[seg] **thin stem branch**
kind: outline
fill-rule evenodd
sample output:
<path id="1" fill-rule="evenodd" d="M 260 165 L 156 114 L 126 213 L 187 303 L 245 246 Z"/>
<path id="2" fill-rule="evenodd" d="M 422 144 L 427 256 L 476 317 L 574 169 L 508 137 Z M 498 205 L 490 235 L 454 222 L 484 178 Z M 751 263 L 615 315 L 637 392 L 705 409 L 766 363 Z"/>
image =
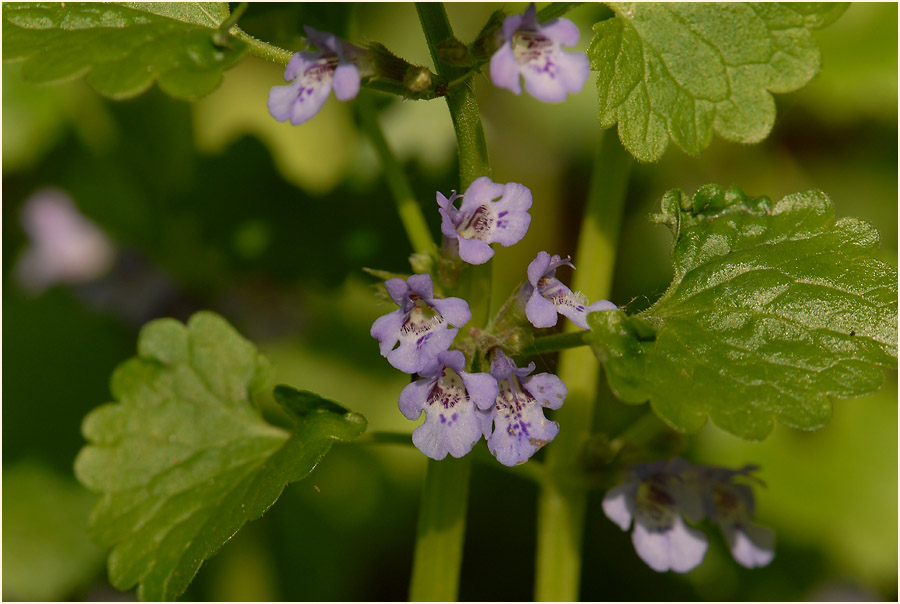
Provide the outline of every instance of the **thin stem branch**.
<path id="1" fill-rule="evenodd" d="M 533 356 L 555 352 L 587 345 L 585 339 L 586 331 L 578 331 L 577 332 L 557 334 L 535 338 L 531 345 L 524 349 L 521 354 L 523 356 Z"/>
<path id="2" fill-rule="evenodd" d="M 567 400 L 555 417 L 562 427 L 559 436 L 548 450 L 546 459 L 547 475 L 538 503 L 538 543 L 536 565 L 536 599 L 540 601 L 573 601 L 578 599 L 581 567 L 581 555 L 587 492 L 585 486 L 553 479 L 554 476 L 566 476 L 576 469 L 582 448 L 589 437 L 593 422 L 599 379 L 599 365 L 589 349 L 579 348 L 564 351 L 560 356 L 559 375 L 568 387 Z M 581 228 L 576 260 L 583 268 L 575 273 L 573 289 L 584 292 L 592 300 L 609 297 L 631 158 L 621 146 L 614 132 L 607 131 L 603 134 L 595 156 L 589 198 Z"/>
<path id="3" fill-rule="evenodd" d="M 286 66 L 294 53 L 289 51 L 257 39 L 236 26 L 230 31 L 233 36 L 247 44 L 250 54 L 266 60 Z"/>
<path id="4" fill-rule="evenodd" d="M 420 206 L 415 197 L 404 170 L 389 147 L 379 123 L 370 99 L 364 93 L 358 100 L 357 104 L 362 127 L 372 143 L 381 161 L 387 183 L 395 202 L 400 219 L 415 252 L 424 253 L 432 251 L 435 245 Z"/>

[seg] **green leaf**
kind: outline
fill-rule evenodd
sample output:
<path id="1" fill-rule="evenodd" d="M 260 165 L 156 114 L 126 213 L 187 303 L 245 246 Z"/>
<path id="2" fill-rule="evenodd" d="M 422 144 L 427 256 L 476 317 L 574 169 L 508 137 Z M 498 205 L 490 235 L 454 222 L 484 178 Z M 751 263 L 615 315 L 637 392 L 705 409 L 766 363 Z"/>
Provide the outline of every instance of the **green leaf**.
<path id="1" fill-rule="evenodd" d="M 776 111 L 772 93 L 787 93 L 803 87 L 819 70 L 820 56 L 810 30 L 830 24 L 846 9 L 848 3 L 653 3 L 610 3 L 617 16 L 594 25 L 595 35 L 588 51 L 592 69 L 598 71 L 599 121 L 605 129 L 619 122 L 619 136 L 626 148 L 641 161 L 655 161 L 662 156 L 670 138 L 689 155 L 697 155 L 710 144 L 714 131 L 727 140 L 746 143 L 761 142 L 774 125 Z"/>
<path id="2" fill-rule="evenodd" d="M 884 378 L 881 368 L 897 366 L 897 269 L 872 257 L 880 239 L 873 226 L 853 218 L 835 220 L 832 202 L 819 190 L 793 194 L 774 204 L 766 197 L 748 198 L 736 187 L 727 191 L 709 184 L 691 198 L 676 190 L 664 195 L 659 221 L 668 224 L 674 232 L 674 282 L 658 302 L 640 315 L 628 316 L 622 311 L 593 313 L 587 318 L 593 332 L 587 338 L 605 369 L 612 390 L 625 402 L 640 403 L 649 399 L 654 412 L 676 430 L 697 431 L 709 416 L 717 426 L 746 439 L 763 439 L 772 429 L 774 420 L 799 429 L 815 429 L 827 423 L 831 413 L 831 399 L 860 396 L 878 390 Z"/>
<path id="3" fill-rule="evenodd" d="M 228 3 L 58 3 L 8 3 L 3 6 L 3 61 L 24 60 L 22 74 L 26 81 L 41 84 L 61 82 L 86 75 L 87 80 L 99 93 L 114 99 L 125 99 L 141 94 L 157 80 L 161 89 L 175 98 L 190 100 L 207 95 L 221 83 L 223 71 L 233 66 L 244 54 L 247 45 L 231 37 L 225 47 L 213 43 L 214 32 L 228 17 Z"/>
<path id="4" fill-rule="evenodd" d="M 279 387 L 275 393 L 293 419 L 288 430 L 265 422 L 250 397 L 263 384 L 268 365 L 255 349 L 218 315 L 202 311 L 191 318 L 186 327 L 173 319 L 154 320 L 142 330 L 138 344 L 138 356 L 122 364 L 113 374 L 111 388 L 117 402 L 94 409 L 84 420 L 83 433 L 90 442 L 76 458 L 76 475 L 83 484 L 102 495 L 92 514 L 91 527 L 95 540 L 114 547 L 109 559 L 110 580 L 118 589 L 128 589 L 139 582 L 139 597 L 148 600 L 173 599 L 185 590 L 203 563 L 245 523 L 259 517 L 276 501 L 286 484 L 305 478 L 328 452 L 334 440 L 350 440 L 365 431 L 366 419 L 318 396 Z"/>

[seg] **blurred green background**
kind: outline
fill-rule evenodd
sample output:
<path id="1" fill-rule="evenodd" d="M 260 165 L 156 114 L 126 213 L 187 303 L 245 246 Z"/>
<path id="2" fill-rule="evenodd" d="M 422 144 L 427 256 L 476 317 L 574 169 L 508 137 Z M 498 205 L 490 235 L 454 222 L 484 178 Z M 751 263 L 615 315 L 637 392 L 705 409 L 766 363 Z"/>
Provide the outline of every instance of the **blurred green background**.
<path id="1" fill-rule="evenodd" d="M 248 56 L 215 93 L 193 105 L 171 100 L 156 89 L 128 102 L 107 102 L 80 81 L 42 88 L 24 84 L 14 63 L 3 69 L 3 555 L 3 599 L 121 599 L 105 581 L 104 552 L 89 542 L 85 527 L 93 498 L 73 479 L 72 462 L 82 443 L 78 425 L 87 411 L 109 399 L 107 379 L 115 365 L 132 355 L 139 325 L 156 316 L 186 317 L 201 307 L 219 311 L 274 362 L 277 380 L 320 393 L 368 416 L 371 431 L 412 431 L 395 404 L 407 378 L 384 363 L 367 331 L 381 313 L 363 266 L 405 272 L 409 251 L 372 149 L 357 128 L 352 104 L 329 100 L 317 118 L 299 128 L 275 122 L 265 108 L 268 89 L 282 82 L 282 68 Z M 745 443 L 709 425 L 694 439 L 672 437 L 675 450 L 698 462 L 732 466 L 758 462 L 766 488 L 757 489 L 759 520 L 778 532 L 777 556 L 766 569 L 748 571 L 735 564 L 717 533 L 703 564 L 686 576 L 654 573 L 636 557 L 628 537 L 601 514 L 601 491 L 591 497 L 581 596 L 585 600 L 760 600 L 897 599 L 897 374 L 889 373 L 880 394 L 835 404 L 832 424 L 813 434 L 781 428 L 762 443 Z M 839 215 L 864 217 L 882 232 L 881 258 L 897 264 L 897 4 L 858 4 L 817 36 L 822 48 L 823 71 L 800 92 L 777 97 L 779 116 L 769 139 L 751 147 L 717 141 L 697 159 L 671 146 L 660 163 L 633 167 L 612 300 L 637 312 L 654 301 L 670 281 L 669 230 L 646 221 L 665 191 L 716 182 L 776 198 L 816 186 L 831 195 Z M 201 569 L 185 600 L 404 600 L 407 594 L 424 457 L 411 447 L 338 445 L 309 479 L 290 486 L 265 517 L 247 526 Z M 480 75 L 475 82 L 496 181 L 522 181 L 534 191 L 533 226 L 521 244 L 495 254 L 495 297 L 506 297 L 538 250 L 573 255 L 593 154 L 600 138 L 593 81 L 560 106 L 495 89 Z M 460 597 L 465 600 L 532 600 L 536 487 L 494 465 L 475 465 Z M 15 268 L 28 244 L 20 219 L 24 201 L 46 185 L 63 189 L 120 250 L 113 271 L 91 282 L 28 292 L 17 280 Z M 303 23 L 345 35 L 352 41 L 379 41 L 407 60 L 431 65 L 412 4 L 251 4 L 241 24 L 250 34 L 295 49 Z M 434 192 L 458 188 L 453 132 L 444 101 L 406 102 L 380 96 L 382 124 L 437 235 Z M 451 4 L 446 7 L 459 39 L 471 40 L 495 8 L 518 12 L 524 4 Z M 598 422 L 614 429 L 647 410 L 616 402 L 605 388 Z M 587 47 L 591 24 L 605 15 L 600 5 L 582 5 L 568 14 L 581 28 L 580 50 Z M 581 270 L 590 270 L 591 258 L 574 258 Z"/>

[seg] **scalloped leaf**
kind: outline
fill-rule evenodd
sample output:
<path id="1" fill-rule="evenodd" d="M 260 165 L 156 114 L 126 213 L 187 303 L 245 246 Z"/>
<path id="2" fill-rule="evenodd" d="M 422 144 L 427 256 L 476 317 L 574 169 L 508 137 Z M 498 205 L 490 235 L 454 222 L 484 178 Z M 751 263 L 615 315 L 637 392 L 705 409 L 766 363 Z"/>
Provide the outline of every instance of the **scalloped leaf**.
<path id="1" fill-rule="evenodd" d="M 114 547 L 108 560 L 111 584 L 124 591 L 139 583 L 138 596 L 144 600 L 172 600 L 185 590 L 203 563 L 247 522 L 260 517 L 277 499 L 286 485 L 309 475 L 336 440 L 352 440 L 366 429 L 366 419 L 314 394 L 279 385 L 274 394 L 293 422 L 288 429 L 266 423 L 250 399 L 263 383 L 269 363 L 224 320 L 211 312 L 195 313 L 186 326 L 172 319 L 155 320 L 143 328 L 138 343 L 138 356 L 122 364 L 113 374 L 111 388 L 118 402 L 98 407 L 85 418 L 82 431 L 90 443 L 81 450 L 74 465 L 77 477 L 86 486 L 102 495 L 90 518 L 92 535 L 98 542 Z"/>
<path id="2" fill-rule="evenodd" d="M 619 137 L 631 154 L 641 161 L 656 161 L 662 156 L 670 139 L 690 155 L 697 155 L 710 144 L 714 132 L 727 140 L 751 144 L 765 139 L 774 124 L 776 111 L 772 93 L 787 93 L 803 87 L 817 72 L 821 60 L 810 30 L 826 26 L 842 14 L 849 3 L 648 3 L 608 3 L 617 16 L 596 24 L 588 53 L 592 69 L 598 71 L 599 120 L 604 129 L 619 123 Z"/>
<path id="3" fill-rule="evenodd" d="M 709 184 L 691 198 L 676 189 L 664 195 L 659 221 L 668 224 L 674 232 L 674 282 L 658 302 L 640 315 L 628 316 L 622 311 L 592 313 L 587 319 L 592 331 L 587 339 L 604 366 L 610 386 L 619 398 L 632 404 L 649 400 L 655 413 L 678 431 L 697 431 L 709 418 L 719 427 L 746 439 L 763 439 L 772 430 L 774 419 L 798 429 L 817 429 L 829 421 L 832 399 L 860 396 L 876 391 L 884 381 L 882 367 L 897 367 L 897 269 L 873 257 L 879 242 L 878 232 L 869 224 L 851 217 L 835 220 L 832 202 L 819 190 L 793 194 L 774 204 L 768 197 L 748 198 L 736 187 L 727 191 Z"/>
<path id="4" fill-rule="evenodd" d="M 3 5 L 3 61 L 25 60 L 22 71 L 24 80 L 38 84 L 56 83 L 84 76 L 99 93 L 114 99 L 130 98 L 145 92 L 157 80 L 161 89 L 175 98 L 191 100 L 207 95 L 221 83 L 223 71 L 236 64 L 246 51 L 246 44 L 230 37 L 225 47 L 213 43 L 214 32 L 229 16 L 228 3 L 8 3 Z"/>

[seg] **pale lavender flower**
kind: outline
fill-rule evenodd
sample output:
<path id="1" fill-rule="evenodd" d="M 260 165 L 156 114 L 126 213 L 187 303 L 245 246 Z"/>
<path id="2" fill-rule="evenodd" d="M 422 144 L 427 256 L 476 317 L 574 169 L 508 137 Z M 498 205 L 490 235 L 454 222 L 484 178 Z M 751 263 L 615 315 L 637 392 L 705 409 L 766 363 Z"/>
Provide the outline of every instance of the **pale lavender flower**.
<path id="1" fill-rule="evenodd" d="M 735 482 L 734 477 L 745 476 L 758 468 L 751 465 L 737 471 L 713 467 L 702 467 L 696 468 L 697 479 L 703 491 L 703 502 L 706 515 L 720 527 L 734 559 L 745 568 L 762 567 L 768 565 L 774 557 L 774 533 L 771 529 L 751 522 L 755 512 L 755 505 L 753 491 L 749 485 Z"/>
<path id="2" fill-rule="evenodd" d="M 488 448 L 501 464 L 512 466 L 526 462 L 535 452 L 555 438 L 559 431 L 558 423 L 545 419 L 542 408 L 557 409 L 561 407 L 568 392 L 564 383 L 557 376 L 547 373 L 527 377 L 535 368 L 533 361 L 527 368 L 520 368 L 499 348 L 494 350 L 491 373 L 499 385 L 499 394 L 489 420 L 485 427 Z"/>
<path id="3" fill-rule="evenodd" d="M 604 513 L 624 531 L 628 530 L 634 520 L 632 539 L 636 552 L 651 568 L 658 572 L 670 570 L 680 573 L 686 573 L 699 565 L 705 555 L 708 545 L 707 539 L 704 533 L 687 525 L 682 517 L 684 513 L 691 521 L 699 521 L 703 515 L 703 506 L 696 491 L 685 488 L 679 474 L 688 463 L 676 458 L 668 463 L 664 460 L 635 466 L 629 481 L 608 491 L 602 503 Z"/>
<path id="4" fill-rule="evenodd" d="M 486 411 L 492 407 L 499 392 L 496 379 L 487 373 L 469 373 L 464 371 L 465 359 L 464 354 L 456 349 L 439 353 L 437 365 L 420 373 L 424 378 L 411 383 L 404 388 L 399 397 L 399 407 L 404 416 L 411 420 L 416 420 L 424 410 L 426 417 L 425 422 L 415 429 L 412 436 L 413 444 L 423 453 L 434 460 L 441 460 L 449 454 L 457 459 L 468 453 L 481 437 L 485 430 L 484 423 L 490 419 Z"/>
<path id="5" fill-rule="evenodd" d="M 22 223 L 31 243 L 16 265 L 15 271 L 18 279 L 24 288 L 36 293 L 58 283 L 77 284 L 93 280 L 101 276 L 111 268 L 115 253 L 113 246 L 108 237 L 92 222 L 80 213 L 67 194 L 59 189 L 44 189 L 37 192 L 25 202 L 22 214 Z"/>
<path id="6" fill-rule="evenodd" d="M 545 102 L 561 102 L 571 93 L 581 92 L 590 73 L 589 60 L 584 53 L 562 51 L 561 46 L 571 47 L 578 43 L 579 33 L 577 26 L 568 19 L 559 18 L 542 25 L 537 21 L 535 4 L 531 3 L 524 14 L 506 17 L 501 29 L 504 42 L 492 57 L 490 63 L 491 81 L 497 86 L 521 95 L 520 77 L 524 78 L 526 89 L 533 97 Z"/>
<path id="7" fill-rule="evenodd" d="M 461 327 L 472 318 L 467 302 L 459 298 L 435 299 L 431 277 L 426 274 L 411 275 L 406 281 L 399 278 L 388 279 L 385 284 L 388 293 L 399 309 L 376 319 L 369 333 L 379 341 L 381 354 L 387 358 L 390 364 L 401 371 L 411 374 L 421 372 L 434 366 L 440 353 L 447 350 Z"/>
<path id="8" fill-rule="evenodd" d="M 318 31 L 306 25 L 305 30 L 310 41 L 318 48 L 317 52 L 307 51 L 295 53 L 291 58 L 284 72 L 284 79 L 292 84 L 272 87 L 268 100 L 269 113 L 278 121 L 289 121 L 294 125 L 302 124 L 312 118 L 322 108 L 332 88 L 338 100 L 345 101 L 354 98 L 360 90 L 360 73 L 358 67 L 352 62 L 363 50 L 341 40 L 332 34 Z"/>
<path id="9" fill-rule="evenodd" d="M 449 199 L 438 191 L 437 201 L 442 219 L 441 229 L 444 236 L 458 242 L 460 256 L 465 262 L 476 265 L 485 263 L 493 256 L 494 251 L 489 244 L 496 242 L 506 247 L 519 242 L 527 231 L 531 218 L 528 211 L 532 204 L 532 195 L 528 188 L 518 183 L 497 184 L 487 177 L 478 177 L 461 196 L 454 192 Z M 458 210 L 453 203 L 460 198 L 464 199 Z"/>
<path id="10" fill-rule="evenodd" d="M 588 313 L 599 311 L 616 310 L 617 306 L 609 301 L 603 300 L 590 304 L 583 294 L 574 292 L 558 280 L 555 276 L 555 270 L 561 266 L 575 267 L 569 258 L 562 259 L 557 255 L 551 256 L 542 250 L 527 268 L 528 282 L 523 289 L 522 295 L 526 297 L 526 318 L 537 328 L 553 327 L 557 322 L 557 313 L 565 316 L 583 329 L 588 329 L 586 318 Z"/>

